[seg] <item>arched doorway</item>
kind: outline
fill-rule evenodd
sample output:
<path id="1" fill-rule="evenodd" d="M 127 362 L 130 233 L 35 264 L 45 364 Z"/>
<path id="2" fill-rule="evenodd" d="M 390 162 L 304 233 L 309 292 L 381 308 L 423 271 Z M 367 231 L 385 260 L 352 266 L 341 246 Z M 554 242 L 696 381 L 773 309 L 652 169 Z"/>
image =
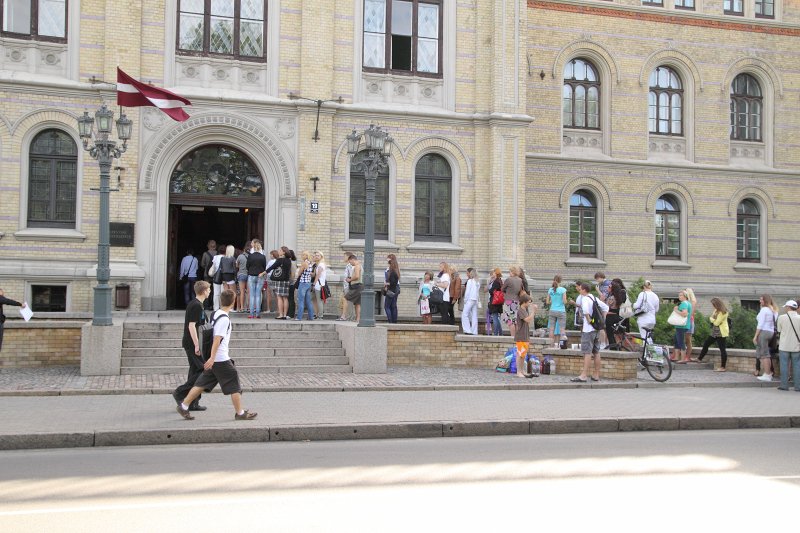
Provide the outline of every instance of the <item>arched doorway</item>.
<path id="1" fill-rule="evenodd" d="M 207 248 L 206 244 L 211 238 L 221 245 L 233 244 L 239 250 L 248 239 L 264 237 L 264 220 L 265 192 L 264 181 L 257 167 L 247 155 L 233 147 L 222 144 L 207 144 L 198 147 L 185 154 L 173 169 L 169 184 L 169 234 L 167 294 L 167 306 L 174 309 L 183 307 L 182 289 L 176 281 L 181 260 L 187 250 L 191 250 L 198 261 Z"/>

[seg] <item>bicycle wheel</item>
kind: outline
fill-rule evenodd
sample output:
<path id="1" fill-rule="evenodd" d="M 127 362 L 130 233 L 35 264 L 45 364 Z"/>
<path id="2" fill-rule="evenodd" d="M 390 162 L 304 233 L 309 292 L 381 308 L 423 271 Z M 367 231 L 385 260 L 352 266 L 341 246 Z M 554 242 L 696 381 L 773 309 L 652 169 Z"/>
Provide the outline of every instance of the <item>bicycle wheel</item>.
<path id="1" fill-rule="evenodd" d="M 655 381 L 662 382 L 666 382 L 670 377 L 673 369 L 671 361 L 668 356 L 669 355 L 660 357 L 658 361 L 647 358 L 646 353 L 640 360 L 645 367 L 648 373 Z"/>

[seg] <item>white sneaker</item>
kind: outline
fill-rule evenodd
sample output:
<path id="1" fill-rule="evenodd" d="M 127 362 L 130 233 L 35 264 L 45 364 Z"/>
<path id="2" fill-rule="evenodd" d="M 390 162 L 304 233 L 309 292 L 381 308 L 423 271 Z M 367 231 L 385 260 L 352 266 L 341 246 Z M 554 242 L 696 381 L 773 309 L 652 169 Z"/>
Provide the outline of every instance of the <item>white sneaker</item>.
<path id="1" fill-rule="evenodd" d="M 764 374 L 756 378 L 760 381 L 767 382 L 771 382 L 772 380 L 772 375 Z"/>

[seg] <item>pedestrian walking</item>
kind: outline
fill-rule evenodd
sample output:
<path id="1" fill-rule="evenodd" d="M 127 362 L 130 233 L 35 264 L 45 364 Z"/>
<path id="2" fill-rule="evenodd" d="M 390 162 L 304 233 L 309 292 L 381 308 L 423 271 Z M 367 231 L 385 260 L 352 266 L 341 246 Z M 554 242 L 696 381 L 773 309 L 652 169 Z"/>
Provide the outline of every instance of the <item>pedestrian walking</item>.
<path id="1" fill-rule="evenodd" d="M 297 270 L 298 312 L 294 320 L 301 321 L 305 310 L 307 311 L 308 319 L 314 321 L 314 313 L 311 294 L 314 269 L 314 265 L 311 259 L 309 252 L 303 250 L 300 257 L 301 260 Z"/>
<path id="2" fill-rule="evenodd" d="M 689 327 L 689 318 L 692 313 L 692 304 L 690 303 L 685 291 L 678 291 L 678 305 L 672 306 L 672 312 L 677 314 L 686 319 L 682 324 L 675 326 L 675 345 L 672 351 L 672 360 L 677 363 L 682 364 L 686 363 L 690 360 L 686 353 L 686 331 Z"/>
<path id="3" fill-rule="evenodd" d="M 726 342 L 729 335 L 728 311 L 725 305 L 721 299 L 715 297 L 710 300 L 714 311 L 709 318 L 712 325 L 712 331 L 705 341 L 698 358 L 697 359 L 691 358 L 693 362 L 701 362 L 707 353 L 712 343 L 716 343 L 719 350 L 721 359 L 720 366 L 714 370 L 718 372 L 726 372 L 727 359 Z"/>
<path id="4" fill-rule="evenodd" d="M 425 272 L 422 280 L 420 283 L 418 293 L 418 303 L 419 313 L 422 318 L 423 324 L 432 324 L 432 311 L 429 299 L 434 284 L 432 272 Z"/>
<path id="5" fill-rule="evenodd" d="M 389 323 L 397 323 L 398 319 L 398 313 L 397 302 L 400 290 L 399 284 L 400 278 L 400 270 L 398 261 L 394 254 L 387 255 L 388 267 L 384 274 L 385 279 L 383 292 L 384 294 L 384 309 Z"/>
<path id="6" fill-rule="evenodd" d="M 353 304 L 355 312 L 355 321 L 360 323 L 361 301 L 361 295 L 363 291 L 362 268 L 360 263 L 354 254 L 351 254 L 348 259 L 349 262 L 352 267 L 352 273 L 345 279 L 349 285 L 349 289 L 346 297 L 349 302 Z"/>
<path id="7" fill-rule="evenodd" d="M 503 281 L 502 289 L 504 296 L 504 303 L 502 319 L 508 328 L 513 337 L 516 331 L 516 313 L 519 306 L 519 299 L 523 289 L 523 285 L 522 280 L 519 275 L 519 267 L 512 266 L 509 272 L 510 276 Z"/>
<path id="8" fill-rule="evenodd" d="M 184 293 L 184 304 L 187 306 L 194 296 L 193 291 L 194 283 L 197 281 L 199 265 L 192 249 L 187 249 L 185 255 L 182 259 L 178 275 L 179 281 L 182 285 Z"/>
<path id="9" fill-rule="evenodd" d="M 516 352 L 516 360 L 517 376 L 522 377 L 533 377 L 533 375 L 529 376 L 525 375 L 524 370 L 525 360 L 529 352 L 530 334 L 530 324 L 534 318 L 535 310 L 528 309 L 532 298 L 526 293 L 519 296 L 519 305 L 516 315 L 516 331 L 514 337 Z"/>
<path id="10" fill-rule="evenodd" d="M 289 304 L 288 300 L 289 292 L 289 287 L 291 283 L 291 274 L 293 266 L 293 252 L 287 247 L 283 245 L 278 252 L 278 258 L 270 265 L 266 269 L 265 276 L 269 278 L 270 284 L 274 290 L 277 300 L 277 314 L 276 319 L 282 320 L 290 318 L 289 311 Z"/>
<path id="11" fill-rule="evenodd" d="M 4 324 L 6 320 L 6 316 L 3 311 L 3 305 L 7 305 L 16 306 L 23 308 L 27 307 L 26 303 L 21 303 L 6 297 L 4 291 L 0 288 L 0 350 L 2 350 L 3 337 L 4 331 Z"/>
<path id="12" fill-rule="evenodd" d="M 779 346 L 780 380 L 780 385 L 777 389 L 785 391 L 788 390 L 789 364 L 791 360 L 794 390 L 800 392 L 800 317 L 797 312 L 798 304 L 796 300 L 788 300 L 784 305 L 786 313 L 778 318 L 777 323 L 777 331 L 780 335 Z"/>
<path id="13" fill-rule="evenodd" d="M 266 258 L 263 254 L 263 250 L 261 242 L 257 239 L 252 239 L 252 250 L 247 259 L 246 265 L 248 276 L 249 310 L 248 318 L 260 318 L 261 312 L 261 304 L 262 290 L 264 279 L 264 275 L 266 268 Z"/>
<path id="14" fill-rule="evenodd" d="M 566 328 L 566 314 L 567 292 L 565 288 L 561 286 L 562 279 L 560 275 L 556 275 L 553 280 L 551 288 L 549 288 L 546 298 L 546 303 L 549 307 L 548 316 L 548 330 L 550 343 L 555 347 L 559 346 L 556 336 L 560 337 L 565 334 Z"/>
<path id="15" fill-rule="evenodd" d="M 207 249 L 201 257 L 200 264 L 200 268 L 202 275 L 198 277 L 210 284 L 211 286 L 212 280 L 212 275 L 209 271 L 213 261 L 213 257 L 217 255 L 217 245 L 215 240 L 212 239 L 207 242 Z M 207 309 L 211 308 L 213 304 L 213 297 L 211 296 L 205 300 L 204 304 Z"/>
<path id="16" fill-rule="evenodd" d="M 756 356 L 760 359 L 762 374 L 757 379 L 761 381 L 770 382 L 773 376 L 771 361 L 770 343 L 775 333 L 775 327 L 778 316 L 778 310 L 771 295 L 767 294 L 763 294 L 759 300 L 761 307 L 757 316 L 757 327 L 753 342 L 756 346 Z"/>
<path id="17" fill-rule="evenodd" d="M 198 338 L 197 327 L 206 323 L 206 314 L 202 304 L 210 294 L 210 285 L 204 281 L 199 281 L 194 284 L 193 289 L 195 296 L 186 306 L 185 317 L 182 339 L 182 346 L 186 354 L 189 367 L 186 382 L 175 389 L 172 394 L 174 399 L 179 405 L 193 387 L 198 377 L 203 373 L 205 361 L 202 352 L 201 339 Z M 200 394 L 188 404 L 188 411 L 202 411 L 207 408 L 198 404 L 201 396 Z"/>
<path id="18" fill-rule="evenodd" d="M 591 371 L 591 380 L 595 382 L 600 381 L 601 361 L 599 339 L 599 334 L 602 329 L 593 327 L 590 319 L 593 315 L 594 304 L 599 307 L 600 312 L 604 314 L 608 312 L 608 306 L 597 297 L 590 294 L 591 286 L 585 282 L 580 282 L 579 287 L 579 296 L 576 300 L 576 305 L 579 305 L 583 316 L 581 340 L 581 349 L 584 359 L 582 371 L 579 376 L 571 379 L 571 382 L 586 383 Z"/>
<path id="19" fill-rule="evenodd" d="M 695 315 L 697 304 L 697 300 L 694 291 L 690 288 L 686 288 L 685 290 L 688 300 L 692 307 L 690 316 L 687 324 L 688 328 L 685 334 L 686 354 L 686 358 L 689 359 L 692 357 L 693 347 L 693 335 L 695 331 Z"/>
<path id="20" fill-rule="evenodd" d="M 490 313 L 492 329 L 492 335 L 497 336 L 502 336 L 502 331 L 501 315 L 503 310 L 505 299 L 503 292 L 503 283 L 502 272 L 499 268 L 495 268 L 493 272 L 494 279 L 489 289 L 489 302 L 488 306 Z"/>
<path id="21" fill-rule="evenodd" d="M 478 335 L 478 309 L 480 305 L 479 299 L 480 283 L 477 278 L 477 274 L 474 268 L 467 268 L 467 280 L 464 288 L 463 295 L 464 306 L 461 317 L 462 330 L 465 334 L 474 335 Z"/>
<path id="22" fill-rule="evenodd" d="M 203 391 L 209 392 L 219 384 L 224 395 L 230 395 L 235 412 L 234 420 L 251 420 L 257 417 L 257 413 L 243 409 L 241 403 L 241 387 L 238 372 L 229 355 L 229 343 L 232 331 L 231 321 L 229 314 L 235 302 L 235 294 L 230 289 L 225 289 L 220 294 L 220 309 L 215 312 L 212 321 L 214 325 L 213 330 L 213 340 L 210 358 L 204 364 L 204 370 L 200 375 L 188 394 L 177 406 L 177 412 L 184 418 L 188 420 L 194 419 L 190 412 L 190 407 L 195 400 L 199 398 Z"/>
<path id="23" fill-rule="evenodd" d="M 340 315 L 337 321 L 343 321 L 352 320 L 353 316 L 350 312 L 350 304 L 346 297 L 349 290 L 349 284 L 347 280 L 352 274 L 353 268 L 349 261 L 350 255 L 354 255 L 350 252 L 345 252 L 344 257 L 345 266 L 342 281 L 342 297 L 340 300 Z"/>
<path id="24" fill-rule="evenodd" d="M 242 251 L 236 258 L 237 275 L 236 278 L 238 285 L 238 296 L 236 310 L 237 312 L 242 313 L 249 310 L 249 297 L 247 289 L 248 283 L 247 259 L 249 255 L 252 245 L 252 241 L 247 241 Z"/>
<path id="25" fill-rule="evenodd" d="M 320 250 L 313 252 L 314 269 L 313 279 L 313 289 L 312 294 L 314 313 L 315 319 L 322 319 L 324 316 L 324 308 L 325 300 L 322 293 L 323 289 L 327 282 L 327 278 L 328 268 L 324 261 L 324 255 Z"/>
<path id="26" fill-rule="evenodd" d="M 652 291 L 652 281 L 646 280 L 643 285 L 643 289 L 639 294 L 633 307 L 641 339 L 647 338 L 645 329 L 652 330 L 656 324 L 656 316 L 660 308 L 660 301 L 658 295 Z M 653 343 L 652 338 L 648 338 L 648 345 Z"/>
<path id="27" fill-rule="evenodd" d="M 450 266 L 445 262 L 441 262 L 439 266 L 440 270 L 434 281 L 436 286 L 442 290 L 443 294 L 443 301 L 437 305 L 441 318 L 441 324 L 450 324 L 450 313 L 449 309 L 450 297 L 449 288 L 451 279 L 450 276 Z"/>

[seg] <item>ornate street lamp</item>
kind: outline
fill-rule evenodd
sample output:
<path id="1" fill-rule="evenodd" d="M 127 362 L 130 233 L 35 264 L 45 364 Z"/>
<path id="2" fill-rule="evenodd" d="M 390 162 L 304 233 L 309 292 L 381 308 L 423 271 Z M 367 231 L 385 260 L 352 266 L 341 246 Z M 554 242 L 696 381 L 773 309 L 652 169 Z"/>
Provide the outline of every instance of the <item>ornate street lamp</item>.
<path id="1" fill-rule="evenodd" d="M 354 168 L 364 172 L 366 189 L 365 234 L 363 276 L 364 289 L 362 295 L 362 310 L 359 323 L 359 327 L 375 327 L 374 309 L 375 305 L 374 277 L 374 236 L 375 216 L 374 212 L 376 181 L 379 172 L 388 167 L 388 158 L 391 154 L 393 139 L 378 126 L 371 125 L 362 133 L 358 133 L 354 130 L 347 138 L 348 154 L 352 157 L 359 153 L 362 137 L 366 154 L 360 161 L 352 164 Z"/>
<path id="2" fill-rule="evenodd" d="M 123 142 L 120 146 L 108 137 L 111 133 L 114 113 L 104 104 L 96 111 L 94 119 L 85 111 L 83 115 L 77 119 L 80 138 L 82 139 L 84 149 L 98 162 L 100 169 L 100 210 L 97 277 L 97 284 L 94 290 L 94 303 L 93 326 L 109 326 L 113 324 L 111 312 L 111 288 L 108 283 L 110 276 L 109 259 L 110 237 L 110 215 L 109 210 L 110 182 L 110 171 L 113 160 L 119 158 L 127 149 L 127 142 L 132 136 L 132 122 L 123 112 L 116 122 L 118 139 Z M 93 135 L 93 127 L 97 126 L 97 133 Z"/>

